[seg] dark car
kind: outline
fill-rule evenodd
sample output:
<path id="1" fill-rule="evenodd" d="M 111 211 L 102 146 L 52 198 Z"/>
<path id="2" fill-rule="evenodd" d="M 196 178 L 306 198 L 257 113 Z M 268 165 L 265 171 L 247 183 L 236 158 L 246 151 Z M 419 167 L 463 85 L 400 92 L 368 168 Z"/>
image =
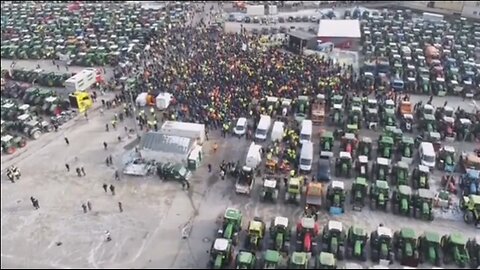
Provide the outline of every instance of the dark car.
<path id="1" fill-rule="evenodd" d="M 269 28 L 265 27 L 264 26 L 261 30 L 261 34 L 265 35 L 269 34 Z"/>
<path id="2" fill-rule="evenodd" d="M 278 22 L 281 23 L 285 23 L 285 18 L 283 17 L 278 17 Z"/>
<path id="3" fill-rule="evenodd" d="M 279 30 L 280 33 L 287 33 L 287 28 L 285 26 L 281 26 Z"/>
<path id="4" fill-rule="evenodd" d="M 258 35 L 260 32 L 258 28 L 254 28 L 253 30 L 252 28 L 252 34 L 254 35 Z"/>
<path id="5" fill-rule="evenodd" d="M 288 16 L 287 21 L 288 22 L 293 22 L 294 21 L 294 17 L 292 16 Z"/>
<path id="6" fill-rule="evenodd" d="M 251 18 L 247 16 L 246 18 L 245 16 L 245 20 L 244 18 L 245 23 L 251 23 Z"/>
<path id="7" fill-rule="evenodd" d="M 308 16 L 304 16 L 301 18 L 302 22 L 309 22 L 309 17 Z"/>
<path id="8" fill-rule="evenodd" d="M 316 180 L 320 182 L 329 182 L 331 179 L 331 173 L 330 164 L 330 160 L 327 158 L 320 157 L 319 161 L 317 163 L 317 167 Z"/>
<path id="9" fill-rule="evenodd" d="M 302 17 L 300 16 L 295 16 L 294 21 L 297 22 L 301 22 L 302 21 Z"/>

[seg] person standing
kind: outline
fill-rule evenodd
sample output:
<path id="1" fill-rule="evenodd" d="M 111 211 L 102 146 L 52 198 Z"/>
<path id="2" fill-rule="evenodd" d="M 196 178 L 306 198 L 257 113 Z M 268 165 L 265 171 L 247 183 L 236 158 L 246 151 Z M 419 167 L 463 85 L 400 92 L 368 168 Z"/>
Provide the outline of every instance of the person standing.
<path id="1" fill-rule="evenodd" d="M 65 143 L 66 141 L 67 147 L 69 144 L 69 139 L 66 137 L 64 137 Z"/>
<path id="2" fill-rule="evenodd" d="M 91 201 L 87 201 L 87 205 L 88 211 L 91 211 L 92 210 L 92 206 L 90 202 Z"/>
<path id="3" fill-rule="evenodd" d="M 85 175 L 86 177 L 86 174 L 83 166 L 82 165 L 81 169 L 80 169 L 84 177 Z"/>
<path id="4" fill-rule="evenodd" d="M 122 212 L 123 212 L 123 207 L 121 202 L 118 202 L 119 211 Z"/>
<path id="5" fill-rule="evenodd" d="M 78 178 L 79 177 L 81 177 L 82 176 L 80 168 L 77 167 L 76 170 Z"/>
<path id="6" fill-rule="evenodd" d="M 119 173 L 117 169 L 115 172 L 115 180 L 119 181 L 120 179 Z"/>
<path id="7" fill-rule="evenodd" d="M 108 185 L 104 183 L 103 186 L 102 186 L 105 192 L 106 194 L 107 192 Z"/>
<path id="8" fill-rule="evenodd" d="M 115 187 L 112 185 L 110 185 L 110 190 L 113 196 L 114 194 L 115 196 Z"/>
<path id="9" fill-rule="evenodd" d="M 68 163 L 66 163 L 65 166 L 67 170 L 68 173 L 70 171 L 70 167 Z"/>
<path id="10" fill-rule="evenodd" d="M 212 169 L 212 168 L 211 164 L 208 164 L 208 172 L 211 173 Z"/>
<path id="11" fill-rule="evenodd" d="M 82 207 L 84 213 L 87 213 L 87 207 L 85 203 L 82 203 L 81 207 Z"/>
<path id="12" fill-rule="evenodd" d="M 108 150 L 107 149 L 108 146 L 106 142 L 103 142 L 104 150 Z"/>

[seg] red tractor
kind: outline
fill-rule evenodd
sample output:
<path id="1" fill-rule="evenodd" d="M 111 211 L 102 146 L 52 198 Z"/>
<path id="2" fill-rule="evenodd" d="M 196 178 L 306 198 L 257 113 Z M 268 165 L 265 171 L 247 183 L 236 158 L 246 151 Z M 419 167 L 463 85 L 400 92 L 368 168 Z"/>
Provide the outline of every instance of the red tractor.
<path id="1" fill-rule="evenodd" d="M 317 251 L 317 237 L 319 234 L 319 225 L 315 223 L 314 217 L 302 217 L 299 223 L 298 221 L 296 228 L 297 242 L 297 250 L 304 252 L 311 252 L 314 256 Z"/>

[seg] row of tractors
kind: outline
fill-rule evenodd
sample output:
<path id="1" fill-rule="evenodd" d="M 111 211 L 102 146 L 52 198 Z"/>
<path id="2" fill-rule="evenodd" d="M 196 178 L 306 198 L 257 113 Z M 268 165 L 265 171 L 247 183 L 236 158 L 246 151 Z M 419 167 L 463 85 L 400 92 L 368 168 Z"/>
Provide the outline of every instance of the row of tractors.
<path id="1" fill-rule="evenodd" d="M 292 267 L 289 269 L 335 269 L 337 260 L 352 260 L 365 261 L 369 258 L 374 262 L 387 265 L 397 261 L 403 265 L 415 267 L 422 263 L 426 263 L 437 266 L 454 263 L 458 266 L 476 268 L 480 263 L 480 239 L 466 239 L 460 232 L 442 236 L 435 232 L 429 231 L 419 235 L 411 228 L 403 228 L 395 232 L 382 224 L 375 230 L 369 234 L 363 227 L 353 226 L 347 229 L 341 222 L 333 220 L 328 221 L 321 231 L 313 217 L 302 216 L 293 229 L 287 217 L 277 216 L 271 220 L 269 229 L 261 218 L 255 218 L 248 223 L 244 246 L 240 243 L 242 231 L 242 214 L 240 210 L 233 208 L 227 208 L 223 217 L 221 226 L 217 232 L 217 237 L 211 246 L 209 266 L 215 269 L 234 267 L 238 269 L 276 269 L 282 267 Z M 239 246 L 243 246 L 236 253 L 234 248 Z"/>

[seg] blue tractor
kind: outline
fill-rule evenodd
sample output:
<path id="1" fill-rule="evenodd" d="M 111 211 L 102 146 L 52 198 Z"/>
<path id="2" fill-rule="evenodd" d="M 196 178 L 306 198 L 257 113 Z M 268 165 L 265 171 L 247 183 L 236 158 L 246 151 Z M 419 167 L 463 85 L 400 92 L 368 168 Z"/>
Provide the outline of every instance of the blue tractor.
<path id="1" fill-rule="evenodd" d="M 462 190 L 463 196 L 467 196 L 471 194 L 476 195 L 480 195 L 480 189 L 479 184 L 480 180 L 480 172 L 479 170 L 467 169 L 466 173 L 461 177 L 460 182 L 460 187 Z"/>

